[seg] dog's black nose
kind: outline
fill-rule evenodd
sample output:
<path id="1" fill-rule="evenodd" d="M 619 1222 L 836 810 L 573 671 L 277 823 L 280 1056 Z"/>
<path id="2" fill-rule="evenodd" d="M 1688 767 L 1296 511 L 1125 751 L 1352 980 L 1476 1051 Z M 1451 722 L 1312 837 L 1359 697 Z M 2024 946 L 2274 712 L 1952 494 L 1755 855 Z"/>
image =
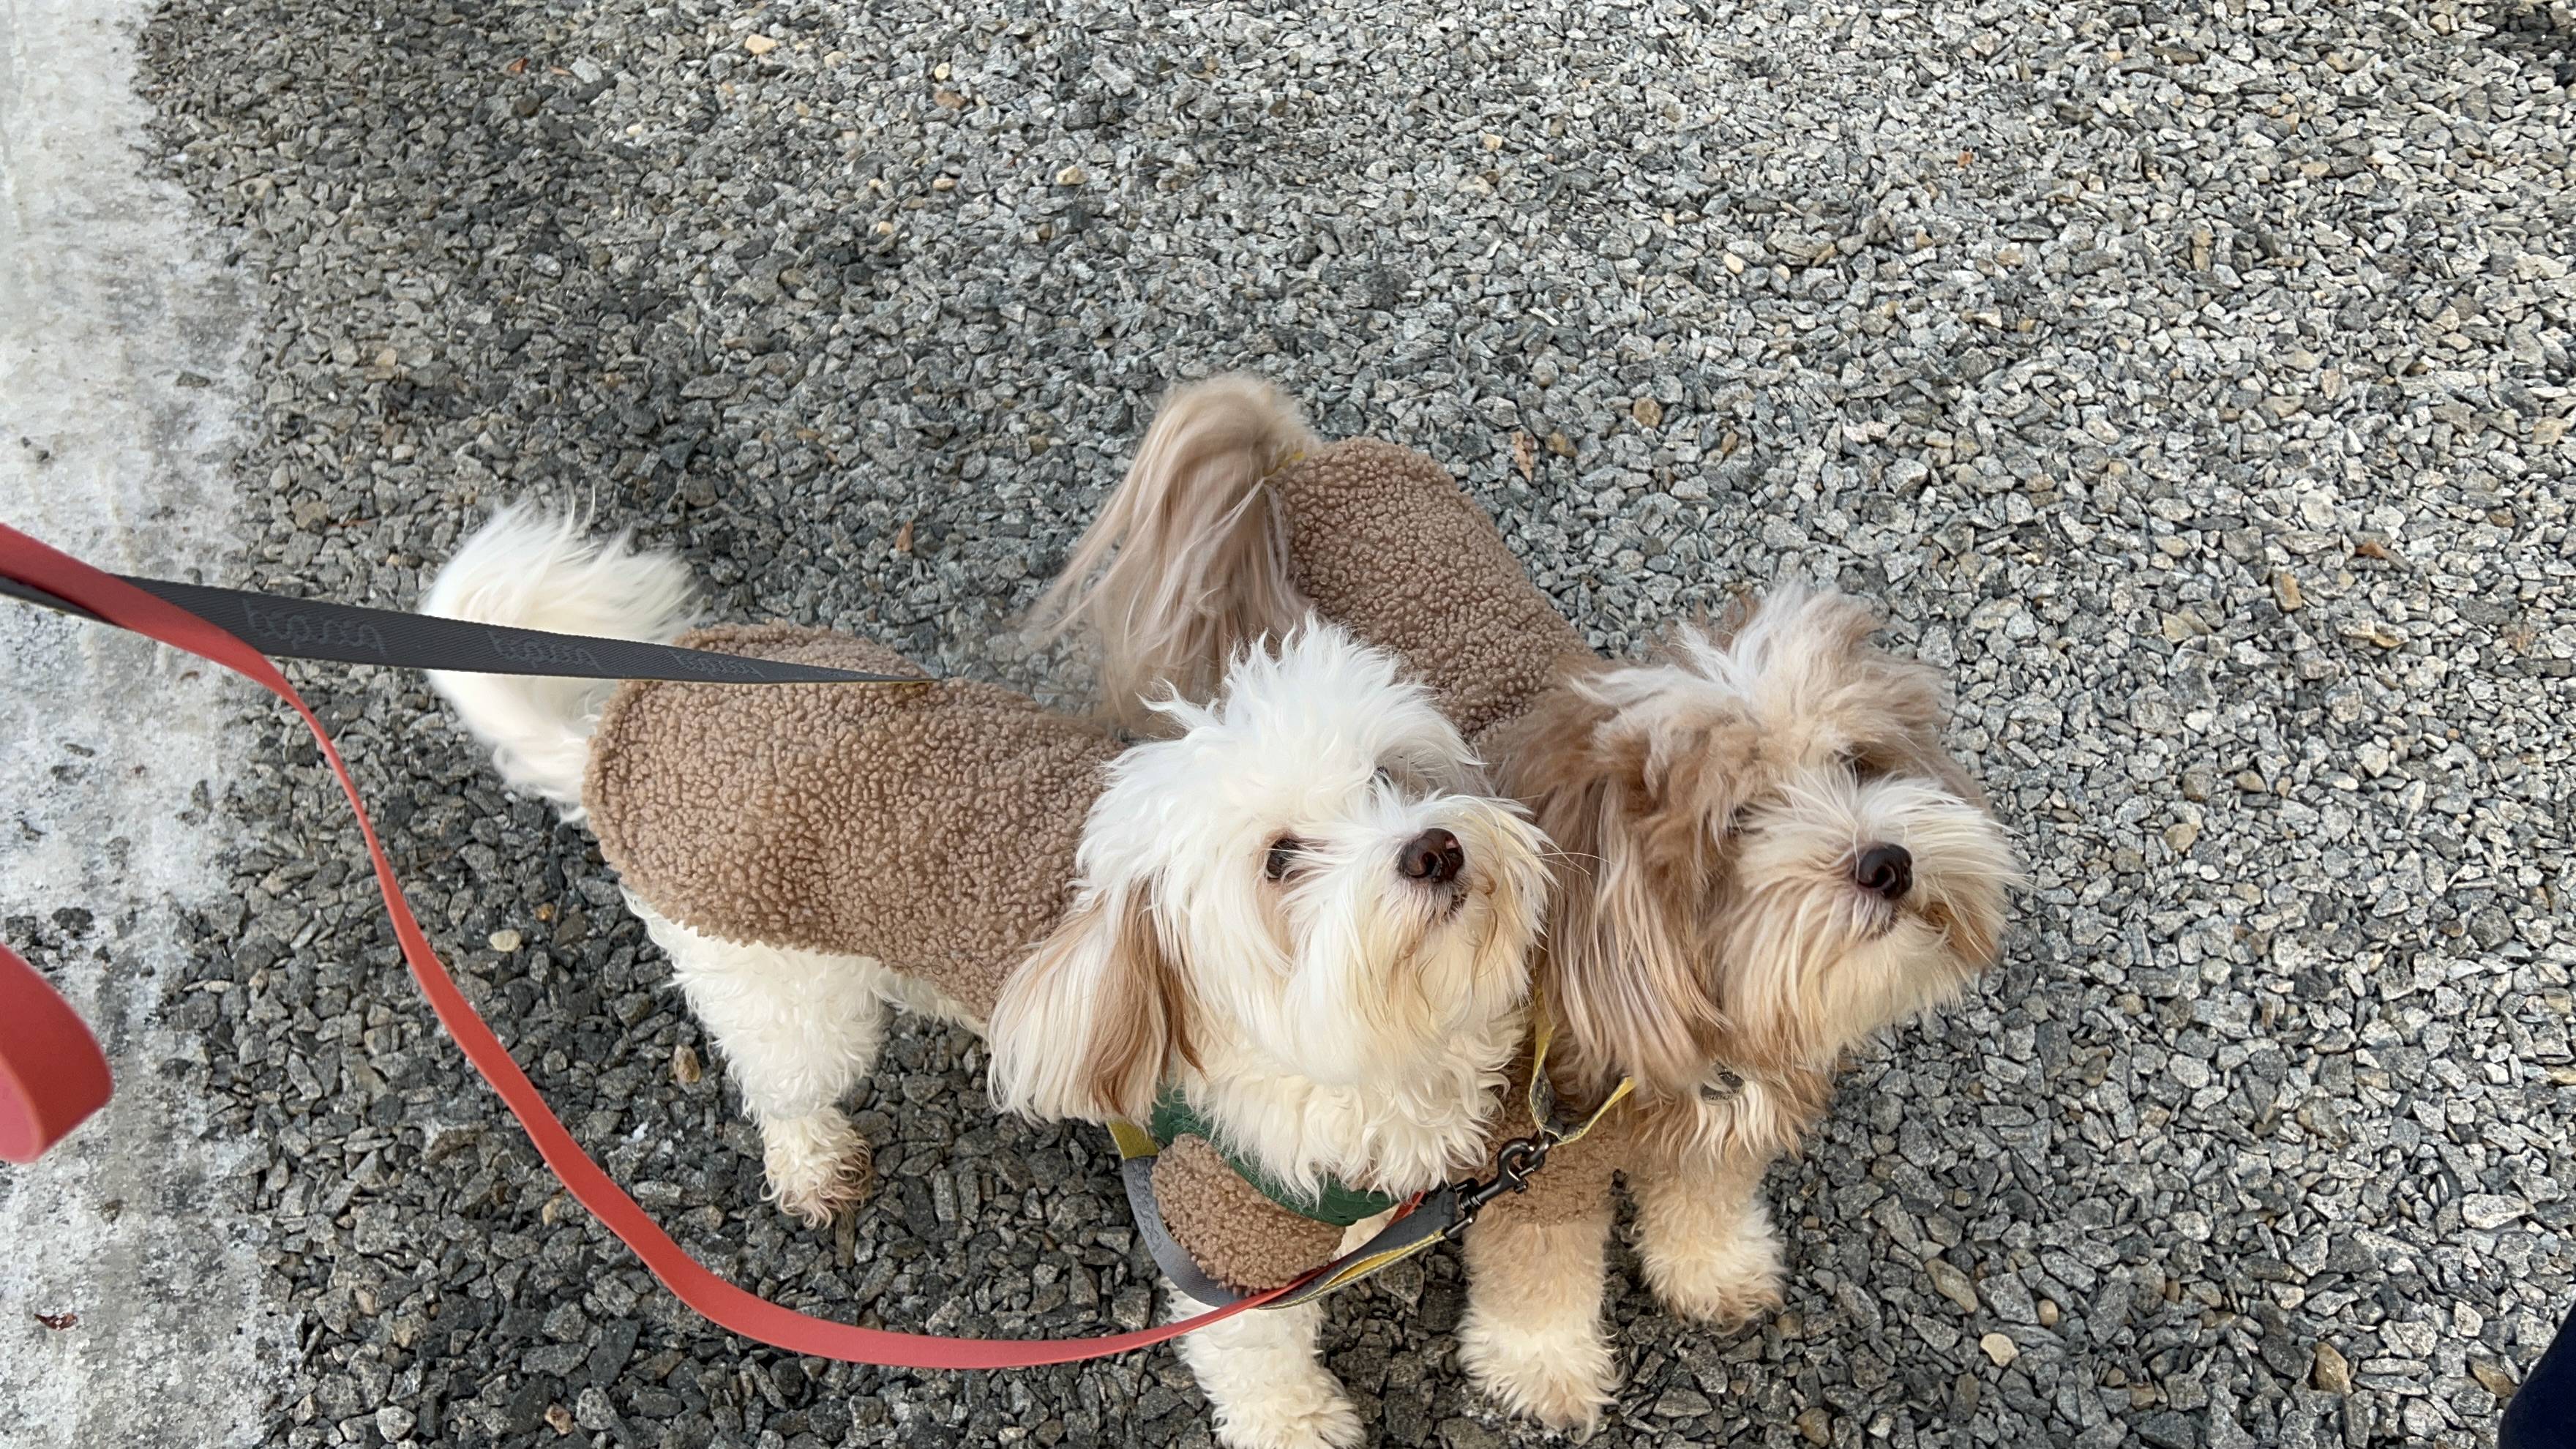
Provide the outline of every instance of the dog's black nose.
<path id="1" fill-rule="evenodd" d="M 1912 859 L 1909 851 L 1896 844 L 1876 844 L 1863 851 L 1853 866 L 1853 878 L 1858 885 L 1890 901 L 1901 899 L 1910 890 L 1912 877 Z"/>
<path id="2" fill-rule="evenodd" d="M 1405 876 L 1435 884 L 1451 882 L 1464 868 L 1464 851 L 1454 834 L 1446 829 L 1434 828 L 1420 834 L 1404 846 L 1399 857 L 1399 868 Z"/>

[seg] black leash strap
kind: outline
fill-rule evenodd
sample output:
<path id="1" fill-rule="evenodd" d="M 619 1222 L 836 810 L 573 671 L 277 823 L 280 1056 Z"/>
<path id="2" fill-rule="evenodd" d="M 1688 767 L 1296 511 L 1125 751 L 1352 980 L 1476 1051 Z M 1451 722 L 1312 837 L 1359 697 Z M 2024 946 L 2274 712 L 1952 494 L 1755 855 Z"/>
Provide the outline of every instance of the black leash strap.
<path id="1" fill-rule="evenodd" d="M 645 642 L 571 635 L 121 575 L 123 581 L 223 628 L 267 656 L 460 672 L 716 683 L 923 683 L 926 677 L 879 674 L 781 662 Z M 44 590 L 0 574 L 0 594 L 98 622 L 100 616 Z"/>

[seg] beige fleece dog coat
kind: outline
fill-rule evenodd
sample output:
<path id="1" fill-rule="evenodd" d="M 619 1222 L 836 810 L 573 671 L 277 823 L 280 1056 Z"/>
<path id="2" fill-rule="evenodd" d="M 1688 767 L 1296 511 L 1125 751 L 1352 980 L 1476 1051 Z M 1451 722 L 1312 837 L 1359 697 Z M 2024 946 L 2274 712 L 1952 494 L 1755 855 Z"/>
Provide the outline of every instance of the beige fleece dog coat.
<path id="1" fill-rule="evenodd" d="M 937 989 L 985 1022 L 1010 974 L 1071 906 L 1082 826 L 1121 743 L 1100 727 L 990 683 L 930 679 L 916 685 L 802 684 L 749 687 L 628 681 L 602 710 L 583 794 L 603 854 L 632 892 L 668 919 L 715 938 L 874 958 Z M 1334 1257 L 1341 1230 L 1285 1210 L 1241 1178 L 1207 1140 L 1184 1135 L 1156 1157 L 1152 1177 L 1167 1229 L 1205 1272 L 1242 1291 L 1287 1282 Z M 715 652 L 882 673 L 909 673 L 909 662 L 875 642 L 816 629 L 769 624 L 702 629 L 677 642 Z"/>

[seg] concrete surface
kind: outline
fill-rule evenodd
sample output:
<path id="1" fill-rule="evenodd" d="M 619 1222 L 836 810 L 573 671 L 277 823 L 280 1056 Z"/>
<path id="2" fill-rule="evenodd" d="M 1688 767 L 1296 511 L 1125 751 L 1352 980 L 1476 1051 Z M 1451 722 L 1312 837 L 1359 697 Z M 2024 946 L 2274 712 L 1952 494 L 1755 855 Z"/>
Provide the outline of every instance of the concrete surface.
<path id="1" fill-rule="evenodd" d="M 0 1168 L 0 1432 L 13 1449 L 92 1449 L 160 1443 L 257 1444 L 293 1361 L 295 1313 L 264 1289 L 254 1250 L 262 1232 L 226 1202 L 221 1185 L 243 1168 L 244 1145 L 208 1127 L 203 1096 L 171 1080 L 204 1046 L 170 1024 L 168 1005 L 192 974 L 181 913 L 226 889 L 211 801 L 228 787 L 241 696 L 174 651 L 7 602 L 0 614 L 0 932 L 47 971 L 105 1042 L 118 1088 L 109 1107 L 34 1169 Z M 143 5 L 14 0 L 0 7 L 0 519 L 113 571 L 182 576 L 219 567 L 230 551 L 235 411 L 245 404 L 249 296 L 209 227 L 174 185 L 151 179 L 131 41 Z"/>

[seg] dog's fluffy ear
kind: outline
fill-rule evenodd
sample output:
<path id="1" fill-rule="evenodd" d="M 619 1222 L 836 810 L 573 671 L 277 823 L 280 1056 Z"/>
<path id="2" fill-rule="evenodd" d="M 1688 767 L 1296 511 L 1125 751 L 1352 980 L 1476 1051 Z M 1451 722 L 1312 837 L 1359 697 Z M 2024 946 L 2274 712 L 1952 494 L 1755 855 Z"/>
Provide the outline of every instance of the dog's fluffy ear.
<path id="1" fill-rule="evenodd" d="M 999 1108 L 1040 1119 L 1141 1120 L 1148 1116 L 1173 1056 L 1197 1064 L 1188 1034 L 1188 985 L 1143 889 L 1110 892 L 1087 888 L 1068 915 L 1014 972 L 997 1001 L 988 1029 L 991 1092 Z"/>
<path id="2" fill-rule="evenodd" d="M 1578 692 L 1559 690 L 1534 710 L 1519 739 L 1503 748 L 1511 793 L 1531 802 L 1537 822 L 1574 865 L 1568 887 L 1556 893 L 1545 936 L 1541 984 L 1576 1071 L 1605 1079 L 1627 1073 L 1651 1096 L 1688 1093 L 1706 1073 L 1722 1022 L 1707 979 L 1703 924 L 1717 863 L 1710 823 L 1726 818 L 1728 783 L 1705 739 L 1671 739 L 1662 732 L 1613 728 L 1613 709 Z"/>

